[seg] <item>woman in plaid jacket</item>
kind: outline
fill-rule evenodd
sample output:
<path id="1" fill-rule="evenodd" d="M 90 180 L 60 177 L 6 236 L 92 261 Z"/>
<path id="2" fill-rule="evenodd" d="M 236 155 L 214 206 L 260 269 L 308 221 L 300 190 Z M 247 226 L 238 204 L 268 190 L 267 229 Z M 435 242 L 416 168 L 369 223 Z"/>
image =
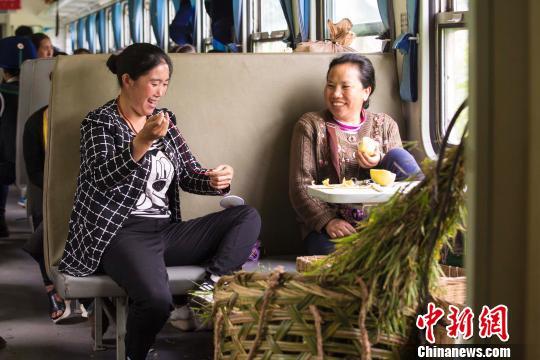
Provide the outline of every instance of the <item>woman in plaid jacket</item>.
<path id="1" fill-rule="evenodd" d="M 68 239 L 60 265 L 60 271 L 76 276 L 84 276 L 102 270 L 124 288 L 131 299 L 127 322 L 126 351 L 131 360 L 144 359 L 156 336 L 167 320 L 173 305 L 167 277 L 166 266 L 205 264 L 208 283 L 240 267 L 246 261 L 259 234 L 261 222 L 258 212 L 249 206 L 238 206 L 189 221 L 182 221 L 180 210 L 180 189 L 196 194 L 221 195 L 229 191 L 234 169 L 228 165 L 220 165 L 211 170 L 203 168 L 193 156 L 177 128 L 174 114 L 166 109 L 157 109 L 158 102 L 166 92 L 172 70 L 171 59 L 159 48 L 150 44 L 138 43 L 127 47 L 120 55 L 111 55 L 106 65 L 117 77 L 121 89 L 118 98 L 89 113 L 81 124 L 81 164 L 73 210 L 70 221 Z"/>

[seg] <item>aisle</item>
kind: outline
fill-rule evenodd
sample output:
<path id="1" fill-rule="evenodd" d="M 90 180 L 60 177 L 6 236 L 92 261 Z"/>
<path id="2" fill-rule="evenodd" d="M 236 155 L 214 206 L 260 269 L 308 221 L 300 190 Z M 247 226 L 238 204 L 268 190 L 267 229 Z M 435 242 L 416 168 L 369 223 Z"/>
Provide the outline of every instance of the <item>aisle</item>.
<path id="1" fill-rule="evenodd" d="M 0 360 L 42 360 L 115 359 L 114 349 L 93 353 L 90 333 L 90 326 L 87 321 L 68 325 L 55 325 L 49 320 L 47 300 L 37 264 L 21 249 L 30 233 L 30 226 L 25 217 L 25 209 L 16 204 L 16 189 L 12 189 L 8 202 L 7 219 L 11 234 L 9 238 L 0 238 L 0 334 L 7 342 L 7 347 L 0 351 Z M 159 360 L 186 359 L 201 360 L 212 358 L 212 332 L 183 333 L 167 325 L 159 335 L 156 345 Z M 112 340 L 115 333 L 110 329 L 104 336 Z"/>

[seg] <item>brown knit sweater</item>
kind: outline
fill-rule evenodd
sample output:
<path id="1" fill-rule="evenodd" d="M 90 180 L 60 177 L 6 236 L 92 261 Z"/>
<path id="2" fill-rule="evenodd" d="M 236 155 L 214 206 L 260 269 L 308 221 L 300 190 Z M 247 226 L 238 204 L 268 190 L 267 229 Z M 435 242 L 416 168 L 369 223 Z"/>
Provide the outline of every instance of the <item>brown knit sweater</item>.
<path id="1" fill-rule="evenodd" d="M 366 111 L 366 119 L 356 135 L 344 133 L 334 124 L 331 113 L 326 110 L 319 112 L 312 112 L 304 114 L 295 125 L 291 145 L 289 177 L 289 194 L 292 205 L 296 212 L 302 227 L 302 238 L 314 230 L 321 232 L 331 219 L 340 217 L 337 206 L 313 198 L 307 194 L 307 186 L 311 185 L 313 181 L 317 184 L 321 184 L 324 179 L 330 178 L 331 183 L 337 183 L 342 181 L 343 177 L 363 179 L 369 177 L 369 172 L 358 165 L 355 154 L 358 141 L 365 136 L 371 137 L 380 144 L 383 155 L 393 148 L 402 147 L 398 126 L 391 117 L 383 113 L 376 114 Z M 338 146 L 339 178 L 333 165 L 330 153 L 328 134 L 333 131 L 337 135 L 336 139 Z M 327 128 L 333 128 L 333 130 L 327 132 Z"/>

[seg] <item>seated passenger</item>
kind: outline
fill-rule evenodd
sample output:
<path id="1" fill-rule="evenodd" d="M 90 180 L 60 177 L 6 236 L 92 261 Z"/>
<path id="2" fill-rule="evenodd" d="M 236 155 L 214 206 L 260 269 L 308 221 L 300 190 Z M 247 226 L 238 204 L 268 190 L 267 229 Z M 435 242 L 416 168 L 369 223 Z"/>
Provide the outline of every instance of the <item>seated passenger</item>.
<path id="1" fill-rule="evenodd" d="M 170 110 L 157 108 L 160 99 L 166 93 L 172 71 L 171 59 L 158 47 L 150 44 L 138 43 L 126 47 L 121 54 L 109 56 L 107 67 L 116 75 L 120 86 L 120 95 L 88 114 L 81 124 L 80 167 L 73 211 L 70 218 L 68 239 L 59 267 L 60 271 L 75 276 L 86 276 L 102 270 L 125 290 L 131 299 L 127 321 L 126 350 L 130 360 L 144 359 L 157 334 L 166 322 L 173 307 L 173 301 L 169 287 L 166 266 L 203 265 L 207 272 L 204 286 L 211 285 L 218 277 L 240 268 L 248 257 L 259 235 L 261 223 L 258 211 L 248 206 L 236 206 L 192 220 L 182 221 L 180 210 L 180 190 L 206 195 L 223 195 L 229 191 L 234 169 L 228 165 L 220 165 L 210 170 L 202 167 L 194 157 L 176 126 L 176 117 Z"/>
<path id="2" fill-rule="evenodd" d="M 52 43 L 50 39 L 46 34 L 42 33 L 36 33 L 29 36 L 36 49 L 37 53 L 37 58 L 49 58 L 53 57 L 54 53 L 54 49 Z"/>
<path id="3" fill-rule="evenodd" d="M 375 91 L 375 77 L 373 65 L 368 58 L 358 54 L 346 54 L 334 59 L 329 66 L 324 94 L 327 110 L 304 114 L 295 125 L 291 146 L 289 189 L 291 202 L 300 220 L 305 247 L 309 255 L 325 255 L 334 251 L 333 239 L 349 235 L 355 232 L 354 224 L 363 217 L 361 211 L 345 206 L 339 206 L 323 202 L 308 195 L 306 188 L 314 182 L 320 185 L 324 179 L 330 179 L 330 183 L 341 183 L 344 178 L 370 179 L 369 168 L 380 168 L 389 170 L 397 174 L 397 179 L 402 180 L 414 175 L 421 176 L 421 171 L 413 156 L 403 149 L 397 124 L 391 117 L 383 113 L 374 113 L 367 111 L 370 96 Z M 372 157 L 358 150 L 358 142 L 364 137 L 370 137 L 379 143 Z"/>
<path id="4" fill-rule="evenodd" d="M 46 138 L 46 130 L 48 126 L 48 106 L 44 106 L 29 117 L 25 125 L 23 135 L 23 152 L 27 174 L 30 183 L 36 188 L 29 191 L 31 200 L 31 213 L 34 232 L 26 244 L 24 248 L 34 259 L 38 263 L 46 290 L 49 302 L 49 316 L 55 323 L 62 319 L 66 309 L 64 301 L 56 291 L 53 283 L 48 276 L 46 271 L 44 258 L 42 214 L 43 179 L 44 169 Z"/>
<path id="5" fill-rule="evenodd" d="M 30 40 L 25 37 L 7 37 L 0 40 L 0 69 L 3 69 L 3 77 L 0 81 L 0 237 L 9 237 L 9 231 L 5 219 L 6 207 L 9 185 L 15 182 L 16 168 L 15 164 L 16 156 L 16 145 L 17 119 L 19 92 L 19 83 L 20 65 L 24 60 L 36 58 L 36 51 Z"/>

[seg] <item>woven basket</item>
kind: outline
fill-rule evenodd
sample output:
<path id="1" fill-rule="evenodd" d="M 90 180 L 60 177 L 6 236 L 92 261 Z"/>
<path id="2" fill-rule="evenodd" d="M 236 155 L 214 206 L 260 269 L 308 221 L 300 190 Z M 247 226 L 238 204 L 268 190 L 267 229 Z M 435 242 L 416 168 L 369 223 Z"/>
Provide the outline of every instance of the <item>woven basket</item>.
<path id="1" fill-rule="evenodd" d="M 454 305 L 460 308 L 464 308 L 466 297 L 466 278 L 464 269 L 459 267 L 455 267 L 444 265 L 440 265 L 445 276 L 441 276 L 436 290 L 435 297 L 439 306 L 443 308 L 446 314 L 449 312 L 449 305 Z M 296 268 L 298 272 L 307 272 L 313 270 L 314 264 L 319 261 L 325 258 L 325 256 L 303 256 L 296 259 Z M 456 344 L 456 339 L 447 337 L 446 324 L 443 322 L 435 327 L 435 343 L 440 345 L 447 344 Z"/>
<path id="2" fill-rule="evenodd" d="M 301 273 L 310 271 L 313 269 L 313 265 L 318 261 L 323 260 L 326 256 L 322 255 L 319 255 L 315 256 L 301 256 L 296 258 L 296 270 Z"/>
<path id="3" fill-rule="evenodd" d="M 214 294 L 214 333 L 215 359 L 338 359 L 385 359 L 394 357 L 396 348 L 404 343 L 405 339 L 398 336 L 377 335 L 366 330 L 375 328 L 374 324 L 366 324 L 366 311 L 363 300 L 368 297 L 367 288 L 360 280 L 355 286 L 340 284 L 337 278 L 324 278 L 293 273 L 287 273 L 277 270 L 272 273 L 238 273 L 232 276 L 223 276 L 216 286 Z"/>
<path id="4" fill-rule="evenodd" d="M 466 281 L 465 272 L 463 268 L 444 265 L 440 265 L 445 275 L 445 276 L 440 277 L 435 296 L 436 297 L 448 303 L 458 306 L 462 306 L 465 304 L 466 296 Z M 308 272 L 312 270 L 315 263 L 325 258 L 325 256 L 302 256 L 296 258 L 296 270 L 301 273 L 304 272 Z"/>
<path id="5" fill-rule="evenodd" d="M 458 306 L 464 306 L 466 299 L 466 278 L 464 268 L 442 265 L 440 265 L 445 275 L 439 278 L 438 289 L 441 292 L 436 296 L 451 304 Z"/>

